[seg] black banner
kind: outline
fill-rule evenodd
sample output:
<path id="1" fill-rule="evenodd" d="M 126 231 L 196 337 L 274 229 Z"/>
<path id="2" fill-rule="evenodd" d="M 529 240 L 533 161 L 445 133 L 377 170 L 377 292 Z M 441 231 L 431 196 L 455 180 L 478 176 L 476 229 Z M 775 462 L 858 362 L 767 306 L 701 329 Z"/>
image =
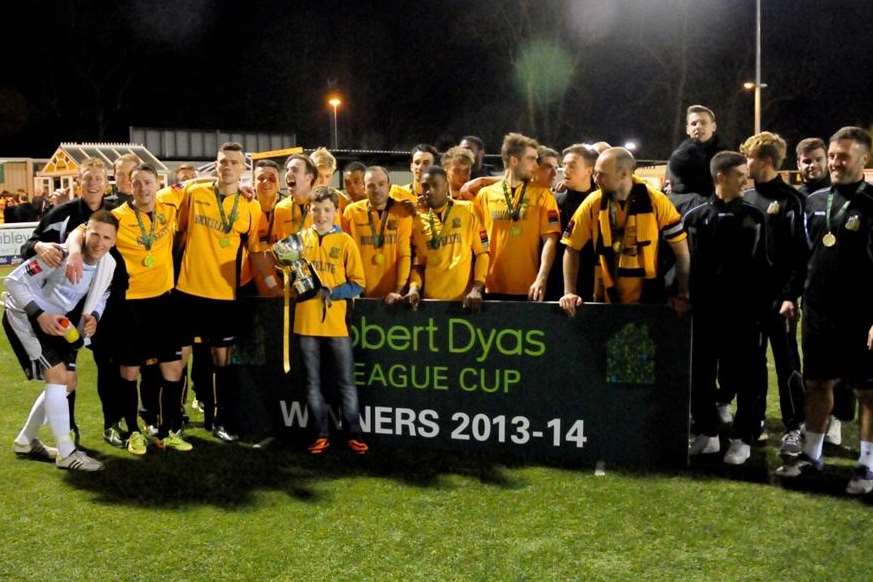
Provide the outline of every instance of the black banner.
<path id="1" fill-rule="evenodd" d="M 509 452 L 532 458 L 562 460 L 588 465 L 603 460 L 609 465 L 674 468 L 687 465 L 689 403 L 690 317 L 680 318 L 665 306 L 585 304 L 575 318 L 569 319 L 554 303 L 486 302 L 481 313 L 472 315 L 453 302 L 423 302 L 418 311 L 373 300 L 358 300 L 351 314 L 350 331 L 355 347 L 355 377 L 361 405 L 361 420 L 365 439 L 373 445 Z M 248 335 L 241 338 L 235 358 L 243 387 L 246 427 L 253 432 L 274 421 L 293 431 L 306 430 L 309 423 L 299 351 L 293 351 L 291 375 L 282 374 L 282 301 L 253 299 L 248 301 L 251 317 Z M 332 362 L 324 362 L 323 375 L 331 375 Z"/>

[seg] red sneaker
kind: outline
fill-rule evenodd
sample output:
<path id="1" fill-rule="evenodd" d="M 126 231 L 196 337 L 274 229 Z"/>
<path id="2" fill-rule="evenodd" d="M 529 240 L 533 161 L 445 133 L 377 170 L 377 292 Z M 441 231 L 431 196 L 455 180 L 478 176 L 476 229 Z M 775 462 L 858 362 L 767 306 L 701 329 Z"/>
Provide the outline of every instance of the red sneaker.
<path id="1" fill-rule="evenodd" d="M 321 455 L 329 448 L 330 444 L 328 438 L 320 437 L 315 440 L 308 448 L 308 451 L 313 455 Z"/>
<path id="2" fill-rule="evenodd" d="M 364 455 L 368 453 L 369 448 L 367 444 L 360 440 L 356 439 L 349 439 L 347 442 L 349 449 L 356 454 L 360 455 Z"/>

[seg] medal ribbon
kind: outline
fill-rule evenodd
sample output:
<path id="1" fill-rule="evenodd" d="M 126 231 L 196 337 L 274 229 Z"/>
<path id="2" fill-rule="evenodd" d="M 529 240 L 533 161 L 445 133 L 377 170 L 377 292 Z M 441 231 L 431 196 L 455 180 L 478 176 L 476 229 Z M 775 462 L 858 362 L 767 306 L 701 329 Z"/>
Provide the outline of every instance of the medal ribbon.
<path id="1" fill-rule="evenodd" d="M 229 234 L 238 216 L 238 212 L 240 193 L 236 192 L 234 195 L 234 200 L 229 219 L 224 210 L 221 195 L 216 187 L 214 190 L 219 211 L 222 229 L 225 234 Z"/>
<path id="2" fill-rule="evenodd" d="M 436 223 L 434 216 L 434 210 L 430 209 L 428 213 L 428 218 L 431 231 L 431 239 L 430 243 L 432 249 L 437 249 L 441 243 L 442 237 L 442 233 L 444 232 L 446 224 L 451 212 L 453 203 L 450 199 L 447 204 L 447 208 L 444 215 L 440 218 L 441 226 L 439 232 L 437 232 Z"/>
<path id="3" fill-rule="evenodd" d="M 152 246 L 156 239 L 156 213 L 151 218 L 151 226 L 149 234 L 146 232 L 146 228 L 139 210 L 134 206 L 133 208 L 141 234 L 141 235 L 138 241 L 145 247 L 146 251 L 150 251 Z"/>
<path id="4" fill-rule="evenodd" d="M 290 372 L 291 366 L 290 341 L 290 294 L 291 268 L 284 265 L 281 269 L 284 282 L 283 289 L 284 304 L 283 309 L 283 368 L 286 374 Z"/>
<path id="5" fill-rule="evenodd" d="M 826 211 L 826 222 L 828 234 L 832 234 L 831 223 L 831 211 L 834 194 L 834 190 L 833 188 L 829 191 L 828 195 Z M 835 216 L 836 220 L 839 220 L 845 212 L 848 206 L 852 202 L 849 198 L 841 207 Z"/>
<path id="6" fill-rule="evenodd" d="M 510 217 L 513 222 L 517 222 L 520 218 L 520 211 L 525 198 L 527 186 L 529 182 L 526 179 L 523 183 L 521 193 L 517 204 L 513 209 L 512 201 L 512 197 L 510 193 L 506 178 L 503 182 L 503 192 L 507 207 L 510 213 Z"/>
<path id="7" fill-rule="evenodd" d="M 380 216 L 381 225 L 378 235 L 376 232 L 375 222 L 373 218 L 373 209 L 368 201 L 368 219 L 370 228 L 374 236 L 374 245 L 378 250 L 384 245 L 385 239 L 384 235 L 387 223 L 388 213 L 392 200 L 389 199 L 383 212 Z"/>

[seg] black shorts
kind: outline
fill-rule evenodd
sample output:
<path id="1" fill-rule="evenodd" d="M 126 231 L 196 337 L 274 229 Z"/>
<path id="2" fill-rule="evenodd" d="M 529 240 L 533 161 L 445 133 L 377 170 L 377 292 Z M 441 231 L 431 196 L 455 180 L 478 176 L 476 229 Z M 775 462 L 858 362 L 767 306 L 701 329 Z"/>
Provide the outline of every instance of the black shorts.
<path id="1" fill-rule="evenodd" d="M 67 370 L 75 372 L 78 349 L 64 338 L 59 336 L 46 335 L 38 325 L 31 324 L 23 314 L 12 314 L 16 321 L 14 325 L 9 319 L 9 312 L 4 312 L 2 319 L 3 327 L 12 348 L 26 377 L 30 380 L 44 380 L 44 371 L 59 364 L 64 364 Z M 36 359 L 32 359 L 25 347 L 24 342 L 38 342 L 41 353 Z"/>
<path id="2" fill-rule="evenodd" d="M 177 313 L 179 317 L 182 345 L 192 345 L 194 337 L 200 337 L 203 343 L 213 347 L 223 347 L 231 345 L 234 341 L 240 325 L 240 304 L 235 300 L 219 300 L 199 297 L 180 292 L 175 292 Z"/>
<path id="3" fill-rule="evenodd" d="M 842 379 L 856 388 L 873 388 L 873 351 L 866 349 L 867 338 L 872 320 L 862 314 L 850 315 L 825 314 L 807 305 L 804 310 L 802 323 L 803 371 L 804 377 L 811 380 L 831 380 Z"/>
<path id="4" fill-rule="evenodd" d="M 124 366 L 143 366 L 149 360 L 155 359 L 159 362 L 171 362 L 181 360 L 182 342 L 178 328 L 179 318 L 176 302 L 172 294 L 169 292 L 157 297 L 144 299 L 124 300 L 118 315 L 118 349 L 119 363 Z"/>

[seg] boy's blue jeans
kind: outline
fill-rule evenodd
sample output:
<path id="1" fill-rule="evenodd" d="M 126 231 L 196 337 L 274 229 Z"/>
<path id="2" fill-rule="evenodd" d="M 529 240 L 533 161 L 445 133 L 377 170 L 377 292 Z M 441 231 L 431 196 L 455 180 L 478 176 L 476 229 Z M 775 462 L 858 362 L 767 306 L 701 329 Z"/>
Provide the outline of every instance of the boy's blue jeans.
<path id="1" fill-rule="evenodd" d="M 329 436 L 328 409 L 321 388 L 321 360 L 323 352 L 331 352 L 333 360 L 333 373 L 341 400 L 343 424 L 349 436 L 354 437 L 360 434 L 359 406 L 356 386 L 353 381 L 353 359 L 352 342 L 350 337 L 330 337 L 298 336 L 306 377 L 307 402 L 311 419 L 319 437 Z"/>

